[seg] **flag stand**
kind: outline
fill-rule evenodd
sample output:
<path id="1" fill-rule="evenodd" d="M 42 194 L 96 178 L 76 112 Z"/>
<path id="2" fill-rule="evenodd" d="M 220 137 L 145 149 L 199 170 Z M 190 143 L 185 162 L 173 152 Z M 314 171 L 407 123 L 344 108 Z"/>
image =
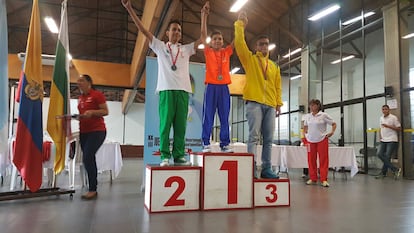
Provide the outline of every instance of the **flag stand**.
<path id="1" fill-rule="evenodd" d="M 24 188 L 24 189 L 19 191 L 1 192 L 0 193 L 0 201 L 16 200 L 21 199 L 25 199 L 38 197 L 53 196 L 58 196 L 62 195 L 67 194 L 71 195 L 69 196 L 72 201 L 73 197 L 73 193 L 75 193 L 75 189 L 62 189 L 58 187 L 56 187 L 56 176 L 54 173 L 53 180 L 54 187 L 50 188 L 42 188 L 35 192 L 31 192 L 29 189 L 28 191 L 25 183 Z"/>
<path id="2" fill-rule="evenodd" d="M 39 197 L 50 196 L 59 196 L 65 194 L 70 194 L 70 198 L 72 201 L 73 197 L 73 193 L 75 193 L 75 190 L 65 189 L 61 189 L 57 187 L 55 188 L 44 188 L 40 189 L 36 192 L 32 192 L 28 190 L 15 191 L 7 192 L 1 192 L 0 195 L 0 201 L 23 199 Z"/>

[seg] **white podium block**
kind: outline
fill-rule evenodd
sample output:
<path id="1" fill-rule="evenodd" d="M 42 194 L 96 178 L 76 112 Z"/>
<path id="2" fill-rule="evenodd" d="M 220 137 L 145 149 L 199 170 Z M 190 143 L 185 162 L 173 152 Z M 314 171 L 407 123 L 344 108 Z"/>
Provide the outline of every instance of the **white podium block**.
<path id="1" fill-rule="evenodd" d="M 286 206 L 290 206 L 290 183 L 289 179 L 254 179 L 254 207 L 265 207 Z"/>
<path id="2" fill-rule="evenodd" d="M 185 211 L 194 210 L 200 210 L 200 196 L 201 168 L 192 166 L 171 166 L 161 167 L 158 165 L 146 165 L 145 196 L 144 201 L 145 207 L 150 213 L 157 212 Z"/>
<path id="3" fill-rule="evenodd" d="M 196 155 L 197 159 L 194 161 L 202 161 L 198 166 L 203 165 L 202 174 L 203 172 L 202 179 L 203 179 L 201 192 L 202 192 L 201 209 L 206 210 L 231 209 L 248 208 L 253 208 L 253 154 L 241 153 L 205 153 Z"/>

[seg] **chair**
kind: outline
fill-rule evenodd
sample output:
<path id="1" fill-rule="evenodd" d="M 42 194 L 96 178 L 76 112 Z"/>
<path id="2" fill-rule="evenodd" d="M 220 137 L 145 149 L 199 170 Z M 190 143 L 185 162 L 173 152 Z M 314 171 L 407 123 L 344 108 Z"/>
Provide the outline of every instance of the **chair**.
<path id="1" fill-rule="evenodd" d="M 375 147 L 367 147 L 367 157 L 369 161 L 369 164 L 371 164 L 375 162 L 375 159 L 377 155 L 377 148 Z M 359 151 L 359 155 L 356 157 L 360 160 L 361 168 L 365 167 L 364 166 L 364 163 L 365 149 L 363 148 L 362 147 Z"/>

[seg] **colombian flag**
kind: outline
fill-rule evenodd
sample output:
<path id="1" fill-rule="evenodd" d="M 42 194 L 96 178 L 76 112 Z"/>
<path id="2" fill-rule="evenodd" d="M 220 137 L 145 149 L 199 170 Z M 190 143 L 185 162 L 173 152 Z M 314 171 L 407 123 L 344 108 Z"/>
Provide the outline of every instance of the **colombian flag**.
<path id="1" fill-rule="evenodd" d="M 61 21 L 59 34 L 57 43 L 55 64 L 53 74 L 53 78 L 51 86 L 49 111 L 48 114 L 47 129 L 56 147 L 56 156 L 54 164 L 54 170 L 56 175 L 64 169 L 65 165 L 66 146 L 68 141 L 67 141 L 71 136 L 70 118 L 65 117 L 57 118 L 57 116 L 70 116 L 70 98 L 69 83 L 70 85 L 69 76 L 69 64 L 68 53 L 69 49 L 67 25 L 67 2 L 66 0 L 62 3 L 61 14 Z"/>
<path id="2" fill-rule="evenodd" d="M 33 5 L 28 37 L 25 60 L 23 70 L 23 75 L 20 80 L 21 84 L 20 97 L 20 103 L 17 125 L 15 148 L 13 162 L 30 190 L 35 193 L 40 187 L 42 182 L 42 148 L 43 138 L 42 115 L 43 85 L 42 74 L 41 41 L 40 19 L 39 15 L 38 0 L 34 0 Z"/>

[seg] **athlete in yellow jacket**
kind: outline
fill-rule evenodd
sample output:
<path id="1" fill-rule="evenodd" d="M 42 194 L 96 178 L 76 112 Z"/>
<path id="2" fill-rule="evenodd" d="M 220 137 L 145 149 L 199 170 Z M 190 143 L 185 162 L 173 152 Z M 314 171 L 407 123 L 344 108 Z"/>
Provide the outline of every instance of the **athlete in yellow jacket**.
<path id="1" fill-rule="evenodd" d="M 261 178 L 279 178 L 272 169 L 271 160 L 271 153 L 273 138 L 275 127 L 275 117 L 280 114 L 280 108 L 283 104 L 281 98 L 281 83 L 280 68 L 274 62 L 269 59 L 269 38 L 266 36 L 259 36 L 256 42 L 256 53 L 254 54 L 249 50 L 245 40 L 244 30 L 247 24 L 247 16 L 243 11 L 239 16 L 238 20 L 234 23 L 235 29 L 235 34 L 234 45 L 238 55 L 239 59 L 242 64 L 245 71 L 246 78 L 246 82 L 243 93 L 243 98 L 246 102 L 246 116 L 249 127 L 248 152 L 254 154 L 255 166 L 255 176 L 257 179 L 256 168 L 256 160 L 257 156 L 256 151 L 261 135 L 263 136 L 262 165 Z"/>

